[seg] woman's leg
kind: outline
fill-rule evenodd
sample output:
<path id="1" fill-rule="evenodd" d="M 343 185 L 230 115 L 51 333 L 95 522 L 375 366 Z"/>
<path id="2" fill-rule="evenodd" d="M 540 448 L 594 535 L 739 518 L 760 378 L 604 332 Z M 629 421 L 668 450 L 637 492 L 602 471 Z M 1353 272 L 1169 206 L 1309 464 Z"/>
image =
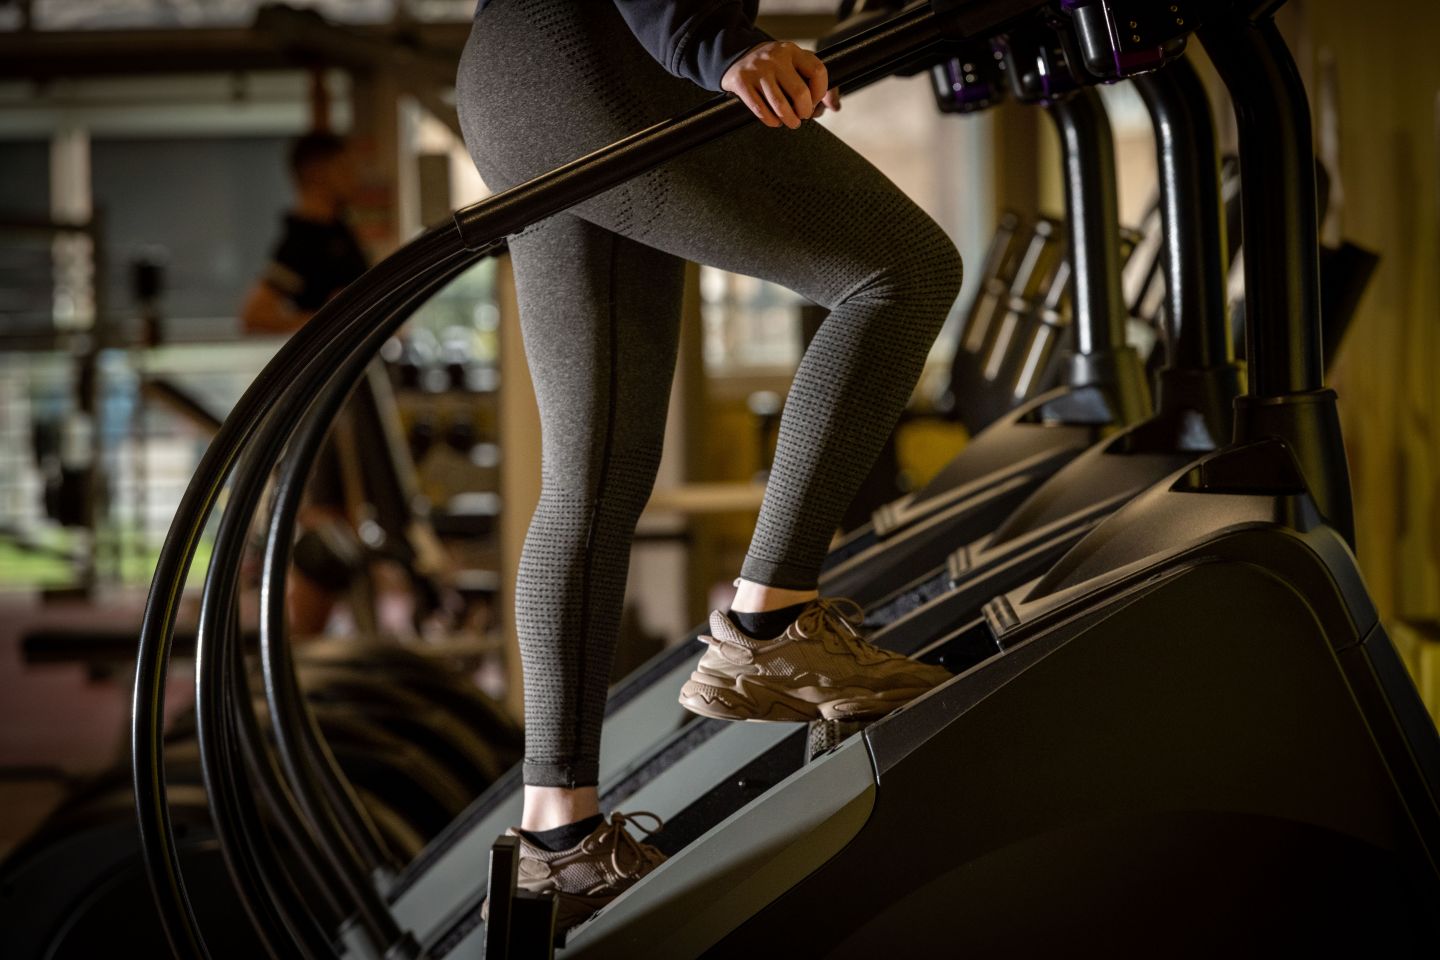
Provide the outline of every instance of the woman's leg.
<path id="1" fill-rule="evenodd" d="M 796 131 L 766 129 L 757 123 L 539 225 L 513 241 L 527 342 L 545 427 L 546 483 L 521 565 L 518 605 L 526 683 L 527 785 L 564 791 L 594 785 L 603 703 L 631 533 L 653 475 L 674 353 L 682 258 L 781 283 L 831 310 L 798 369 L 782 419 L 777 456 L 742 577 L 762 589 L 757 606 L 812 592 L 832 533 L 902 410 L 960 285 L 960 258 L 941 229 L 870 164 L 813 122 Z M 636 42 L 611 4 L 550 0 L 492 0 L 477 19 L 459 76 L 460 114 L 468 145 L 487 184 L 498 189 L 522 181 L 702 101 L 706 93 L 665 73 Z M 567 815 L 589 809 L 589 798 L 576 793 L 550 805 Z M 602 452 L 635 428 L 633 460 Z M 622 409 L 611 404 L 628 386 L 649 398 Z M 650 372 L 661 357 L 665 374 Z M 614 370 L 628 378 L 611 385 Z"/>
<path id="2" fill-rule="evenodd" d="M 830 309 L 798 367 L 782 416 L 777 450 L 759 520 L 740 576 L 747 583 L 799 593 L 813 592 L 833 532 L 907 403 L 930 348 L 958 294 L 962 265 L 952 242 L 932 220 L 871 165 L 823 128 L 809 123 L 799 131 L 769 130 L 757 125 L 667 165 L 654 177 L 663 203 L 650 210 L 640 230 L 623 221 L 624 206 L 605 196 L 580 207 L 576 214 L 684 258 L 777 282 Z M 792 593 L 768 598 L 781 605 L 794 602 Z"/>
<path id="3" fill-rule="evenodd" d="M 595 798 L 601 724 L 624 595 L 633 530 L 651 490 L 660 456 L 677 346 L 684 263 L 572 216 L 561 215 L 513 240 L 511 245 L 525 346 L 542 420 L 542 491 L 526 537 L 516 582 L 516 618 L 525 677 L 526 807 L 522 828 L 543 831 L 599 813 Z"/>
<path id="4" fill-rule="evenodd" d="M 782 416 L 777 453 L 757 527 L 741 575 L 750 584 L 805 593 L 813 590 L 832 534 L 901 413 L 961 285 L 961 262 L 953 244 L 938 226 L 877 169 L 815 122 L 794 130 L 764 128 L 759 121 L 575 208 L 574 216 L 680 258 L 778 282 L 831 310 L 800 363 Z M 568 0 L 492 0 L 478 18 L 461 71 L 462 123 L 483 175 L 517 183 L 694 105 L 710 95 L 668 74 L 645 53 L 610 3 L 575 3 Z"/>

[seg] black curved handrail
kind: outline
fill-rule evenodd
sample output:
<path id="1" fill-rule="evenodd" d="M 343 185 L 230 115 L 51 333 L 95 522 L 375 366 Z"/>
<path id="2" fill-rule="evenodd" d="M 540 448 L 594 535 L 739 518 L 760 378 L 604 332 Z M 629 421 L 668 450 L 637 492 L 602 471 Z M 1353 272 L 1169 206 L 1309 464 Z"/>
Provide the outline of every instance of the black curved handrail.
<path id="1" fill-rule="evenodd" d="M 274 957 L 296 955 L 309 959 L 303 918 L 297 916 L 290 904 L 281 904 L 277 889 L 284 881 L 276 872 L 272 872 L 273 860 L 263 857 L 268 845 L 261 840 L 260 814 L 252 796 L 245 795 L 221 810 L 212 807 L 211 814 L 217 838 L 229 837 L 230 844 L 243 846 L 250 855 L 238 861 L 237 881 L 263 891 L 267 895 L 242 900 L 242 906 L 268 955 Z M 219 717 L 220 730 L 211 733 L 212 749 L 225 752 L 227 757 L 240 750 L 235 728 L 236 719 L 230 707 L 234 699 L 232 690 L 227 688 L 217 692 L 225 708 Z M 237 619 L 232 609 L 222 628 L 233 632 Z M 196 733 L 201 731 L 201 713 L 197 710 Z M 202 749 L 202 777 L 205 772 L 205 757 Z M 200 675 L 200 664 L 197 656 L 196 674 Z"/>
<path id="2" fill-rule="evenodd" d="M 301 693 L 287 636 L 284 597 L 295 520 L 308 474 L 323 444 L 329 425 L 370 363 L 371 351 L 363 348 L 351 354 L 332 375 L 291 440 L 274 487 L 261 579 L 260 649 L 265 691 L 280 761 L 292 790 L 361 918 L 372 943 L 382 955 L 399 931 L 371 880 L 377 873 L 394 871 L 374 829 L 330 751 Z M 464 256 L 455 259 L 451 269 L 415 293 L 405 305 L 382 323 L 363 346 L 375 348 L 421 304 L 475 262 Z M 246 481 L 237 473 L 236 484 L 265 481 L 264 472 Z"/>
<path id="3" fill-rule="evenodd" d="M 319 897 L 322 906 L 336 919 L 346 917 L 351 911 L 336 898 L 335 892 L 341 885 L 339 877 L 333 873 L 316 837 L 308 827 L 268 748 L 260 725 L 252 708 L 238 712 L 237 738 L 252 781 L 258 785 L 262 804 L 270 813 L 304 874 L 307 893 Z M 238 685 L 243 678 L 237 671 L 233 685 L 232 704 L 240 703 L 248 691 Z M 301 894 L 297 889 L 295 902 L 301 902 Z"/>
<path id="4" fill-rule="evenodd" d="M 269 887 L 255 882 L 257 876 L 238 855 L 241 839 L 229 805 L 242 796 L 243 770 L 215 732 L 220 730 L 220 691 L 227 689 L 229 667 L 235 662 L 228 652 L 232 635 L 221 628 L 227 611 L 237 602 L 240 569 L 252 518 L 261 501 L 272 466 L 280 456 L 296 424 L 290 411 L 277 405 L 252 438 L 231 479 L 231 498 L 215 536 L 212 561 L 202 592 L 196 643 L 197 732 L 207 793 L 215 819 L 220 848 L 239 896 L 254 918 L 264 917 L 265 906 L 261 901 L 273 895 Z M 359 376 L 369 358 L 435 287 L 477 259 L 473 252 L 460 250 L 432 261 L 414 280 L 391 288 L 376 301 L 362 340 L 349 353 L 341 369 Z M 413 953 L 403 945 L 407 939 L 368 881 L 362 877 L 345 890 L 356 902 L 362 927 L 385 955 Z M 301 374 L 287 387 L 280 399 L 291 398 L 303 410 L 337 375 L 324 355 L 310 356 Z M 352 871 L 338 869 L 343 882 L 355 880 Z M 247 801 L 240 800 L 238 809 L 244 811 Z"/>
<path id="5" fill-rule="evenodd" d="M 243 650 L 238 642 L 231 643 L 228 655 L 233 661 L 224 693 L 225 738 L 229 741 L 232 762 L 242 763 L 256 774 L 260 794 L 238 797 L 234 812 L 247 864 L 266 894 L 267 902 L 256 904 L 270 929 L 261 936 L 275 955 L 296 955 L 306 960 L 324 960 L 331 952 L 330 939 L 307 903 L 308 897 L 296 883 L 293 873 L 281 860 L 269 834 L 266 811 L 286 835 L 305 830 L 295 819 L 294 807 L 283 805 L 280 784 L 273 778 L 274 767 L 263 767 L 264 740 L 255 719 L 243 666 Z M 301 867 L 311 880 L 329 880 L 319 876 L 320 861 L 305 862 L 304 857 L 314 851 L 308 845 L 293 847 L 302 857 Z M 239 636 L 239 606 L 233 606 L 225 627 L 231 638 Z M 276 950 L 275 934 L 286 936 L 288 949 Z M 212 819 L 219 820 L 212 802 Z"/>
<path id="6" fill-rule="evenodd" d="M 428 232 L 382 262 L 324 306 L 313 320 L 292 336 L 242 396 L 207 449 L 179 505 L 159 557 L 141 626 L 132 709 L 132 769 L 142 852 L 162 923 L 174 953 L 181 958 L 209 958 L 181 877 L 163 775 L 163 733 L 164 687 L 182 589 L 203 528 L 245 443 L 257 431 L 283 386 L 305 371 L 311 357 L 326 343 L 337 342 L 343 350 L 364 331 L 372 303 L 382 292 L 405 283 L 437 259 L 460 252 L 464 247 L 453 228 L 443 227 Z"/>

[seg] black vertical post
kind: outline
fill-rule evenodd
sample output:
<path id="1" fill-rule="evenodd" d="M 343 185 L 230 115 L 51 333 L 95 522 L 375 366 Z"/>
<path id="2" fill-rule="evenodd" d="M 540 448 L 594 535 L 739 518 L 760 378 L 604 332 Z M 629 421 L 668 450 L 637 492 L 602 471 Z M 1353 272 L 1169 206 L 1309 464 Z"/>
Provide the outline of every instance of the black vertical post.
<path id="1" fill-rule="evenodd" d="M 1159 71 L 1137 77 L 1134 82 L 1154 125 L 1163 236 L 1162 255 L 1166 278 L 1167 366 L 1205 369 L 1231 360 L 1230 332 L 1226 318 L 1225 275 L 1227 257 L 1220 193 L 1220 163 L 1211 114 L 1203 85 L 1192 63 L 1183 58 Z"/>
<path id="2" fill-rule="evenodd" d="M 485 932 L 482 957 L 486 960 L 503 960 L 508 956 L 511 926 L 511 913 L 518 882 L 519 838 L 507 835 L 496 839 L 490 849 L 487 887 Z"/>
<path id="3" fill-rule="evenodd" d="M 1272 437 L 1284 442 L 1299 468 L 1310 494 L 1326 521 L 1354 547 L 1353 505 L 1335 394 L 1323 387 L 1316 174 L 1308 100 L 1296 65 L 1272 18 L 1231 12 L 1202 29 L 1200 35 L 1235 104 L 1241 158 L 1243 246 L 1246 280 L 1246 339 L 1250 394 L 1237 400 L 1234 432 L 1237 442 Z"/>
<path id="4" fill-rule="evenodd" d="M 1234 362 L 1225 286 L 1228 260 L 1221 195 L 1221 168 L 1209 99 L 1193 64 L 1183 58 L 1159 71 L 1137 77 L 1134 82 L 1146 105 L 1155 133 L 1163 242 L 1161 252 L 1165 281 L 1165 365 L 1158 373 L 1157 411 L 1170 417 L 1199 412 L 1205 426 L 1205 435 L 1190 440 L 1200 448 L 1225 442 L 1232 436 L 1233 401 L 1241 391 L 1241 370 Z"/>
<path id="5" fill-rule="evenodd" d="M 1116 165 L 1112 130 L 1097 91 L 1084 86 L 1066 96 L 1046 101 L 1046 107 L 1060 137 L 1072 277 L 1070 285 L 1075 340 L 1067 381 L 1073 386 L 1096 384 L 1106 387 L 1112 408 L 1107 414 L 1116 424 L 1136 423 L 1150 414 L 1150 397 L 1142 363 L 1124 338 L 1128 311 L 1122 288 Z"/>
<path id="6" fill-rule="evenodd" d="M 1047 110 L 1061 139 L 1066 213 L 1071 239 L 1069 253 L 1073 266 L 1072 294 L 1077 354 L 1104 354 L 1125 343 L 1125 304 L 1121 282 L 1116 165 L 1112 130 L 1096 91 L 1084 87 L 1068 97 L 1050 103 Z"/>
<path id="7" fill-rule="evenodd" d="M 1201 35 L 1207 51 L 1233 97 L 1241 149 L 1243 253 L 1245 268 L 1246 343 L 1251 395 L 1263 398 L 1319 390 L 1323 385 L 1319 304 L 1319 250 L 1316 175 L 1309 104 L 1298 69 L 1272 18 L 1253 22 L 1237 18 L 1205 29 Z"/>

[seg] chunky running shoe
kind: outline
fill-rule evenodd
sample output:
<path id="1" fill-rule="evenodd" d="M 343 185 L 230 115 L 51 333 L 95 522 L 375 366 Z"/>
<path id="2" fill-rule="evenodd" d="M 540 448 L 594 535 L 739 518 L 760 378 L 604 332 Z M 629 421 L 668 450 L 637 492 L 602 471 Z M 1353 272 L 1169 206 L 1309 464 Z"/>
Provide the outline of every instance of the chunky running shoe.
<path id="1" fill-rule="evenodd" d="M 659 829 L 663 823 L 654 814 L 639 812 L 628 815 L 617 811 L 576 846 L 562 851 L 549 851 L 531 843 L 521 831 L 512 828 L 506 833 L 519 838 L 518 887 L 531 892 L 553 895 L 557 902 L 557 930 L 562 931 L 585 921 L 665 860 L 665 856 L 655 847 L 634 838 L 625 827 L 631 822 L 647 836 Z M 643 817 L 654 824 L 648 828 L 637 821 Z"/>
<path id="2" fill-rule="evenodd" d="M 851 600 L 820 598 L 810 602 L 784 634 L 772 640 L 756 640 L 744 634 L 722 611 L 711 615 L 711 635 L 698 638 L 709 645 L 690 679 L 683 686 L 678 700 L 683 707 L 700 715 L 717 719 L 766 721 L 865 720 L 878 718 L 950 678 L 949 671 L 873 646 L 859 633 L 864 611 Z"/>

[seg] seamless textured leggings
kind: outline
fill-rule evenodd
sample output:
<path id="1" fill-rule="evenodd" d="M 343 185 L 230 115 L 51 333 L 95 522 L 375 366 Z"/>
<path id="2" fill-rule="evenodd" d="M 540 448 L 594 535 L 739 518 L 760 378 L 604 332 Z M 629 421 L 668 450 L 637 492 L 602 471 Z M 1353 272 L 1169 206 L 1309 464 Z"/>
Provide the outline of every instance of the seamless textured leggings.
<path id="1" fill-rule="evenodd" d="M 600 730 L 634 527 L 655 481 L 677 348 L 684 260 L 780 283 L 830 310 L 798 368 L 783 412 L 776 457 L 742 576 L 759 584 L 813 590 L 830 537 L 908 399 L 961 282 L 961 260 L 944 232 L 869 163 L 813 122 L 793 132 L 756 123 L 521 233 L 511 244 L 523 335 L 542 421 L 543 485 L 519 564 L 516 614 L 525 678 L 526 784 L 583 787 L 597 783 Z M 467 146 L 488 186 L 502 190 L 714 96 L 665 72 L 640 46 L 608 0 L 492 0 L 477 16 L 458 74 L 459 111 Z"/>

